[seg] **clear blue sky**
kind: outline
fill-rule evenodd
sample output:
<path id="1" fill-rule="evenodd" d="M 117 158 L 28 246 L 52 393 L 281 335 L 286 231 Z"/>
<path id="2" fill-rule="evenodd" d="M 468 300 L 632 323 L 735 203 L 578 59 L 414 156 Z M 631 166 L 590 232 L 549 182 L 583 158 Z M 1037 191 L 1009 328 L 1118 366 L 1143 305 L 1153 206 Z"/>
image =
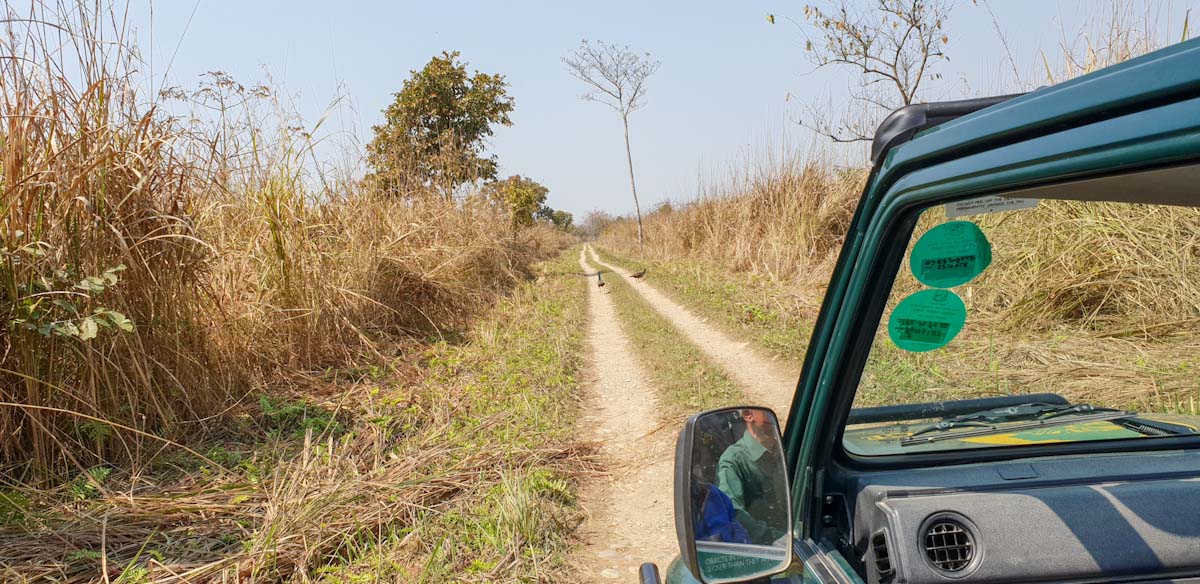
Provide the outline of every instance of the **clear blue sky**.
<path id="1" fill-rule="evenodd" d="M 576 213 L 598 208 L 620 214 L 632 212 L 619 119 L 610 109 L 577 99 L 583 88 L 566 70 L 559 59 L 585 38 L 628 44 L 663 61 L 660 72 L 651 79 L 647 106 L 631 118 L 635 167 L 644 210 L 661 200 L 693 198 L 699 181 L 719 175 L 730 166 L 784 140 L 794 147 L 829 150 L 793 122 L 797 103 L 840 101 L 846 94 L 848 79 L 836 70 L 815 70 L 805 59 L 801 34 L 789 19 L 802 20 L 803 1 L 729 0 L 567 2 L 563 1 L 467 2 L 260 0 L 130 0 L 142 52 L 161 79 L 169 61 L 168 83 L 193 87 L 203 72 L 222 69 L 246 84 L 264 79 L 264 70 L 296 98 L 296 104 L 309 121 L 319 117 L 342 87 L 350 102 L 331 127 L 357 133 L 364 141 L 407 75 L 444 50 L 459 50 L 472 69 L 505 75 L 516 103 L 512 127 L 499 129 L 490 143 L 505 175 L 519 172 L 550 187 L 549 205 Z M 944 77 L 926 97 L 948 99 L 1010 91 L 1017 87 L 990 15 L 982 2 L 962 0 L 947 23 L 951 61 L 938 66 Z M 1041 82 L 1041 50 L 1054 59 L 1061 44 L 1111 5 L 1105 0 L 990 0 L 995 16 L 1026 81 Z M 1177 40 L 1185 11 L 1200 1 L 1150 2 L 1150 18 Z M 1200 24 L 1200 11 L 1192 11 L 1193 30 Z M 776 14 L 778 24 L 770 25 L 765 15 Z"/>

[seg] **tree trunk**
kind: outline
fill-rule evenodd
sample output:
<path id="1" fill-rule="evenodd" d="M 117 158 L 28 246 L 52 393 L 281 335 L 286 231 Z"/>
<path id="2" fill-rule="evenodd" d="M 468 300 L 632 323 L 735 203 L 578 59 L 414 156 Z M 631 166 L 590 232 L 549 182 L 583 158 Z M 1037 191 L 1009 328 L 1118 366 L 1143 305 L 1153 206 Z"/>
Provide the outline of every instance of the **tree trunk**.
<path id="1" fill-rule="evenodd" d="M 636 188 L 631 153 L 628 124 L 627 116 L 623 116 L 624 134 L 626 148 L 630 182 L 634 201 L 637 220 L 637 232 L 639 247 L 639 252 L 644 256 L 644 241 L 642 219 Z"/>

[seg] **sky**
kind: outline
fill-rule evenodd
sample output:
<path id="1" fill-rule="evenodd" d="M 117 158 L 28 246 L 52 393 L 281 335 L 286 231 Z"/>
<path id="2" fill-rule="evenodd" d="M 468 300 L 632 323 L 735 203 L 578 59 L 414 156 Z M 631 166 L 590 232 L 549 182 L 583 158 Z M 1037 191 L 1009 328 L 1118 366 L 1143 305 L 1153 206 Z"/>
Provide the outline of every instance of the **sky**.
<path id="1" fill-rule="evenodd" d="M 249 85 L 269 78 L 286 92 L 309 123 L 324 115 L 338 96 L 344 96 L 324 127 L 327 132 L 365 142 L 407 76 L 441 52 L 458 50 L 471 69 L 504 75 L 516 104 L 511 127 L 497 128 L 488 149 L 498 157 L 501 175 L 522 174 L 549 186 L 548 205 L 580 215 L 595 208 L 623 215 L 633 211 L 619 117 L 604 106 L 578 99 L 585 87 L 569 74 L 561 59 L 584 39 L 614 42 L 650 53 L 663 64 L 649 82 L 647 105 L 630 117 L 635 174 L 643 212 L 664 200 L 691 200 L 701 184 L 718 181 L 739 164 L 788 149 L 851 163 L 862 158 L 862 148 L 835 149 L 796 123 L 805 113 L 800 104 L 844 104 L 852 78 L 842 70 L 814 67 L 806 58 L 801 30 L 804 2 L 776 0 L 566 1 L 475 1 L 347 0 L 336 3 L 312 0 L 130 0 L 131 21 L 152 79 L 193 88 L 205 72 L 220 70 Z M 936 66 L 943 79 L 931 84 L 925 98 L 939 101 L 1019 90 L 1013 64 L 1025 85 L 1043 83 L 1042 53 L 1056 63 L 1063 44 L 1082 46 L 1077 33 L 1099 23 L 1112 2 L 1095 0 L 961 0 L 946 23 L 948 61 Z M 1148 18 L 1163 35 L 1178 40 L 1186 11 L 1200 6 L 1200 0 L 1136 2 L 1136 18 Z"/>

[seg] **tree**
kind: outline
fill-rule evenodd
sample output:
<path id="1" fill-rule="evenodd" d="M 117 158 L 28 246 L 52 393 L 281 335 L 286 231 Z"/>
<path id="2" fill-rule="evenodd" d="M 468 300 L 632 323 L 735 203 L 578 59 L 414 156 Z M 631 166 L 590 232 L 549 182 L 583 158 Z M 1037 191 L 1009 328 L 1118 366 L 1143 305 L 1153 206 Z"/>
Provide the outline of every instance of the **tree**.
<path id="1" fill-rule="evenodd" d="M 442 56 L 435 56 L 421 71 L 413 71 L 392 103 L 384 110 L 385 124 L 373 127 L 374 136 L 367 148 L 367 159 L 372 171 L 371 177 L 381 192 L 407 197 L 417 187 L 433 188 L 448 196 L 465 183 L 496 178 L 496 157 L 484 157 L 485 139 L 492 135 L 494 125 L 511 126 L 509 114 L 514 109 L 514 100 L 506 94 L 508 86 L 502 75 L 476 72 L 468 76 L 465 63 L 458 61 L 459 52 L 443 52 Z"/>
<path id="2" fill-rule="evenodd" d="M 827 9 L 805 5 L 804 14 L 809 27 L 803 29 L 809 58 L 818 68 L 834 65 L 848 66 L 860 76 L 860 89 L 851 92 L 856 111 L 847 111 L 838 123 L 829 122 L 825 111 L 811 110 L 812 120 L 802 124 L 838 142 L 869 141 L 881 118 L 894 109 L 914 102 L 924 81 L 941 76 L 930 69 L 936 62 L 947 59 L 941 48 L 949 41 L 942 29 L 952 6 L 949 0 L 873 0 L 871 9 L 861 10 L 847 0 L 838 0 Z"/>
<path id="3" fill-rule="evenodd" d="M 539 213 L 543 208 L 549 189 L 532 179 L 517 175 L 513 175 L 505 179 L 490 184 L 485 190 L 492 201 L 509 212 L 511 227 L 514 233 L 521 227 L 530 226 L 534 224 L 535 213 Z"/>
<path id="4" fill-rule="evenodd" d="M 581 226 L 581 230 L 585 236 L 593 240 L 597 238 L 612 224 L 617 220 L 612 215 L 602 210 L 592 210 L 587 213 Z"/>
<path id="5" fill-rule="evenodd" d="M 580 98 L 609 106 L 619 114 L 623 123 L 628 169 L 637 218 L 638 247 L 644 251 L 644 239 L 642 222 L 634 175 L 629 136 L 629 115 L 645 105 L 646 80 L 657 71 L 661 63 L 652 59 L 648 53 L 636 54 L 627 46 L 623 47 L 599 42 L 592 44 L 585 40 L 574 52 L 563 59 L 572 75 L 585 83 L 590 89 Z"/>
<path id="6" fill-rule="evenodd" d="M 556 210 L 547 205 L 542 205 L 534 214 L 536 219 L 543 220 L 564 231 L 570 231 L 573 225 L 573 214 L 562 210 Z"/>
<path id="7" fill-rule="evenodd" d="M 570 231 L 573 225 L 573 216 L 571 213 L 561 210 L 553 210 L 551 216 L 551 222 L 559 229 L 565 231 Z"/>

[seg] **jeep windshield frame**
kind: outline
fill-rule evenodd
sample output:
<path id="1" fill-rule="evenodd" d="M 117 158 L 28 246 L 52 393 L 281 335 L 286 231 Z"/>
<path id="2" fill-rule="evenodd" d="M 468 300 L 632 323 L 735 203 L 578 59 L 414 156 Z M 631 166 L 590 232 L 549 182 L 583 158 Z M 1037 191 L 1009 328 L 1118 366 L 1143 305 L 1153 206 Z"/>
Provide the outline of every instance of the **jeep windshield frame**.
<path id="1" fill-rule="evenodd" d="M 1194 65 L 1200 58 L 1200 41 L 1194 39 L 1052 87 L 1015 98 L 918 133 L 913 140 L 887 151 L 871 171 L 826 292 L 791 407 L 785 438 L 789 466 L 793 476 L 798 535 L 811 536 L 819 524 L 820 477 L 833 459 L 852 464 L 860 463 L 841 449 L 842 431 L 873 335 L 903 254 L 903 243 L 909 240 L 918 209 L 953 200 L 1196 162 L 1200 148 L 1200 73 Z M 1017 454 L 1004 446 L 969 453 L 970 460 L 992 459 L 1125 449 L 1168 448 L 1179 440 L 1195 444 L 1190 438 L 1165 437 L 1157 440 L 1022 447 Z M 965 460 L 961 451 L 893 456 L 877 464 L 896 466 L 944 464 Z"/>

